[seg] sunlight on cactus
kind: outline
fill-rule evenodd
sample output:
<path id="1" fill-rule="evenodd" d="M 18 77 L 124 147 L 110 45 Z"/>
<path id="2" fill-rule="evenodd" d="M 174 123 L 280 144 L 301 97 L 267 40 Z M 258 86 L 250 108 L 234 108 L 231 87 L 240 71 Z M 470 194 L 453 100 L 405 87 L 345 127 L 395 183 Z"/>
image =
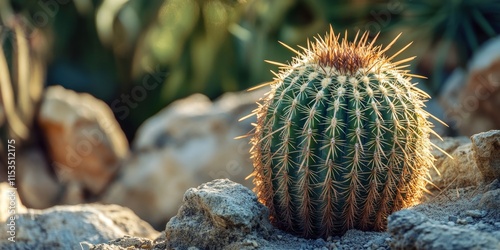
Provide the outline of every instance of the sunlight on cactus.
<path id="1" fill-rule="evenodd" d="M 274 80 L 261 86 L 271 85 L 271 89 L 260 102 L 258 107 L 251 115 L 258 116 L 253 133 L 251 152 L 254 164 L 254 176 L 255 189 L 260 201 L 269 208 L 272 223 L 283 230 L 309 238 L 326 237 L 330 235 L 340 235 L 353 228 L 364 230 L 383 230 L 386 226 L 387 216 L 395 211 L 412 205 L 419 201 L 428 181 L 428 169 L 433 166 L 432 145 L 428 136 L 433 133 L 432 124 L 426 119 L 432 115 L 423 110 L 424 102 L 430 97 L 411 83 L 412 77 L 420 77 L 409 73 L 407 64 L 412 58 L 391 62 L 395 57 L 407 48 L 409 44 L 390 57 L 384 54 L 400 36 L 384 48 L 374 45 L 377 36 L 370 43 L 368 33 L 357 34 L 353 42 L 347 41 L 347 34 L 342 38 L 330 28 L 330 33 L 323 37 L 318 36 L 299 52 L 284 44 L 297 55 L 290 64 L 272 63 L 281 67 Z"/>

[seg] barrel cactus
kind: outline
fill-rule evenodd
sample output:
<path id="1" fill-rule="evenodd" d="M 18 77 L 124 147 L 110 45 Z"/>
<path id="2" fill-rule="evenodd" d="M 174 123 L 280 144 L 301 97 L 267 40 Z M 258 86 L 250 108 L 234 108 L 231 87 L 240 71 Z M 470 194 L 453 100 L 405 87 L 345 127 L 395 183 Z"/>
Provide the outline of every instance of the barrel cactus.
<path id="1" fill-rule="evenodd" d="M 284 230 L 308 238 L 326 237 L 330 235 L 340 235 L 353 228 L 364 230 L 384 230 L 388 216 L 392 212 L 411 205 L 418 201 L 424 191 L 429 167 L 433 166 L 432 145 L 428 136 L 433 132 L 429 113 L 423 110 L 424 102 L 430 97 L 411 83 L 412 75 L 404 64 L 414 58 L 391 62 L 403 49 L 388 58 L 384 53 L 392 46 L 399 36 L 385 48 L 373 45 L 376 37 L 370 42 L 368 32 L 358 36 L 351 42 L 347 40 L 347 32 L 343 38 L 331 31 L 323 37 L 319 36 L 299 51 L 283 44 L 298 55 L 289 64 L 271 63 L 279 65 L 280 69 L 273 81 L 269 83 L 271 90 L 259 102 L 259 106 L 252 114 L 258 116 L 253 133 L 251 153 L 254 165 L 253 173 L 255 188 L 259 201 L 269 208 L 271 223 Z"/>

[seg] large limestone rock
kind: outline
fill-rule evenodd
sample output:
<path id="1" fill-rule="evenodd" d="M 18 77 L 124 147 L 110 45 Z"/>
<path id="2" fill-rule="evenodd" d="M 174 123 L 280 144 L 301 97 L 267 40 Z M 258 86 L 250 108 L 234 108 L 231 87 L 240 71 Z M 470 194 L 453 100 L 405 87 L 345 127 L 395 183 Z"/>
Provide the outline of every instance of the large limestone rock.
<path id="1" fill-rule="evenodd" d="M 256 107 L 255 101 L 263 94 L 259 91 L 247 93 L 229 93 L 212 103 L 207 97 L 197 94 L 175 102 L 146 121 L 139 129 L 133 143 L 133 155 L 124 164 L 117 179 L 110 187 L 101 200 L 107 203 L 120 204 L 131 208 L 140 216 L 157 227 L 163 227 L 169 218 L 175 215 L 182 201 L 182 196 L 187 189 L 218 178 L 228 178 L 252 188 L 251 180 L 244 180 L 253 170 L 249 153 L 249 138 L 233 139 L 249 132 L 252 128 L 250 123 L 254 121 L 254 117 L 239 122 L 238 120 L 247 115 Z"/>
<path id="2" fill-rule="evenodd" d="M 105 205 L 91 204 L 89 205 L 67 206 L 58 206 L 44 210 L 36 210 L 30 209 L 24 213 L 19 213 L 18 217 L 15 221 L 16 225 L 15 244 L 7 239 L 11 236 L 4 230 L 0 230 L 0 249 L 82 249 L 83 245 L 103 243 L 128 235 L 153 239 L 157 237 L 159 233 L 146 223 L 140 219 L 131 210 L 115 205 Z"/>
<path id="3" fill-rule="evenodd" d="M 475 159 L 477 166 L 481 172 L 485 180 L 489 182 L 495 179 L 500 179 L 500 130 L 492 130 L 490 131 L 476 134 L 471 137 L 472 143 L 472 149 Z"/>
<path id="4" fill-rule="evenodd" d="M 498 114 L 498 107 L 500 107 L 500 37 L 496 37 L 483 45 L 483 46 L 475 55 L 465 72 L 460 70 L 455 71 L 445 85 L 444 90 L 440 98 L 440 100 L 445 109 L 445 121 L 459 131 L 461 134 L 469 136 L 476 133 L 500 128 L 500 117 Z"/>
<path id="5" fill-rule="evenodd" d="M 252 234 L 256 234 L 268 236 L 272 228 L 268 218 L 268 210 L 261 204 L 257 202 L 257 197 L 251 191 L 239 184 L 230 181 L 226 179 L 219 179 L 202 185 L 197 188 L 192 188 L 187 191 L 184 196 L 184 203 L 179 210 L 178 214 L 169 221 L 165 231 L 168 249 L 179 248 L 186 248 L 193 246 L 202 249 L 219 249 L 232 244 L 243 243 L 246 237 Z"/>
<path id="6" fill-rule="evenodd" d="M 47 146 L 51 165 L 55 168 L 59 181 L 67 183 L 72 193 L 66 196 L 70 199 L 67 203 L 77 203 L 83 201 L 85 193 L 100 194 L 116 173 L 121 160 L 128 154 L 128 143 L 124 134 L 114 117 L 110 108 L 103 102 L 86 93 L 79 94 L 71 90 L 67 90 L 60 86 L 51 86 L 46 91 L 41 106 L 38 121 Z"/>
<path id="7" fill-rule="evenodd" d="M 218 179 L 188 190 L 184 196 L 184 201 L 177 215 L 168 222 L 165 231 L 165 238 L 157 238 L 154 249 L 173 249 L 220 249 L 229 250 L 252 249 L 322 249 L 335 246 L 332 242 L 327 243 L 324 239 L 308 240 L 285 233 L 272 227 L 268 218 L 268 209 L 258 202 L 254 193 L 242 185 L 226 179 Z M 368 234 L 362 239 L 358 239 L 352 246 L 357 248 L 371 240 L 373 235 Z M 352 239 L 361 236 L 354 231 L 348 237 Z"/>

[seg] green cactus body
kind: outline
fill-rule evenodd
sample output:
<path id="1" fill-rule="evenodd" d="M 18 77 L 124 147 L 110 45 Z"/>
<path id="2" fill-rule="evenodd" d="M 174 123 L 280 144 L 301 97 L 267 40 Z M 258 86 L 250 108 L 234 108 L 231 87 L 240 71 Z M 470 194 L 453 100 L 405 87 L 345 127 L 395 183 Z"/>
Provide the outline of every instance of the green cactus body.
<path id="1" fill-rule="evenodd" d="M 273 224 L 282 229 L 309 238 L 326 237 L 330 235 L 340 235 L 349 229 L 380 230 L 385 229 L 387 216 L 394 211 L 413 204 L 420 198 L 425 185 L 427 172 L 433 163 L 429 135 L 432 125 L 427 119 L 429 115 L 422 108 L 428 96 L 410 83 L 412 75 L 400 65 L 412 58 L 390 63 L 397 53 L 389 59 L 383 54 L 394 42 L 384 48 L 368 43 L 367 32 L 353 42 L 341 39 L 331 31 L 324 38 L 319 37 L 300 52 L 291 49 L 298 54 L 290 65 L 278 64 L 282 67 L 271 84 L 271 90 L 261 101 L 254 113 L 257 117 L 251 151 L 254 163 L 254 177 L 255 189 L 260 201 L 270 209 L 270 217 Z"/>

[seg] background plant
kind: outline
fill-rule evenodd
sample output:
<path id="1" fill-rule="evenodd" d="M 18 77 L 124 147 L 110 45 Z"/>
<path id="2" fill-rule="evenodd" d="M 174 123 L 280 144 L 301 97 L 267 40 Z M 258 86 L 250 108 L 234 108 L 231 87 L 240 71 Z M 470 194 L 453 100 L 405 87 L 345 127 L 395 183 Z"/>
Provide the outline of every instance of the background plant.
<path id="1" fill-rule="evenodd" d="M 433 94 L 439 94 L 447 78 L 456 67 L 465 68 L 468 62 L 474 53 L 484 42 L 500 34 L 500 2 L 493 0 L 448 0 L 442 1 L 421 0 L 417 1 L 401 1 L 403 12 L 399 15 L 394 15 L 390 23 L 384 31 L 388 32 L 392 31 L 396 33 L 404 30 L 407 35 L 401 40 L 402 44 L 411 41 L 419 41 L 418 45 L 406 52 L 419 55 L 415 64 L 415 70 L 419 73 L 429 76 L 429 80 L 426 84 Z M 379 9 L 385 7 L 377 5 Z"/>
<path id="2" fill-rule="evenodd" d="M 129 93 L 149 75 L 158 69 L 166 75 L 159 86 L 134 108 L 130 108 L 130 114 L 119 120 L 129 139 L 133 138 L 136 129 L 145 120 L 173 101 L 196 92 L 201 92 L 213 99 L 228 91 L 242 90 L 265 81 L 269 77 L 272 66 L 263 64 L 263 60 L 285 61 L 293 54 L 275 42 L 305 46 L 307 38 L 324 30 L 331 24 L 336 29 L 350 31 L 350 35 L 355 34 L 357 28 L 370 29 L 372 38 L 380 28 L 382 32 L 378 40 L 382 43 L 390 41 L 394 35 L 402 31 L 407 35 L 401 39 L 403 45 L 412 40 L 419 40 L 418 45 L 414 45 L 405 53 L 418 56 L 413 68 L 415 72 L 429 76 L 429 82 L 419 81 L 427 85 L 428 92 L 438 95 L 447 75 L 456 67 L 465 65 L 471 53 L 487 39 L 498 32 L 499 5 L 493 0 L 406 1 L 402 0 L 353 1 L 343 0 L 291 0 L 275 1 L 253 0 L 213 0 L 209 1 L 193 0 L 186 1 L 172 0 L 127 0 L 31 1 L 11 0 L 4 1 L 0 15 L 3 19 L 10 14 L 19 14 L 28 26 L 41 30 L 47 39 L 50 53 L 43 55 L 48 64 L 45 85 L 59 84 L 80 92 L 88 92 L 110 104 L 124 93 Z"/>
<path id="3" fill-rule="evenodd" d="M 32 128 L 37 106 L 41 98 L 45 73 L 45 65 L 42 59 L 43 47 L 43 36 L 36 30 L 28 31 L 22 26 L 19 17 L 12 16 L 8 19 L 8 23 L 0 23 L 0 130 L 0 135 L 1 139 L 0 146 L 1 157 L 2 162 L 6 162 L 6 146 L 7 140 L 14 139 L 16 148 L 20 147 L 31 139 L 33 134 Z"/>

